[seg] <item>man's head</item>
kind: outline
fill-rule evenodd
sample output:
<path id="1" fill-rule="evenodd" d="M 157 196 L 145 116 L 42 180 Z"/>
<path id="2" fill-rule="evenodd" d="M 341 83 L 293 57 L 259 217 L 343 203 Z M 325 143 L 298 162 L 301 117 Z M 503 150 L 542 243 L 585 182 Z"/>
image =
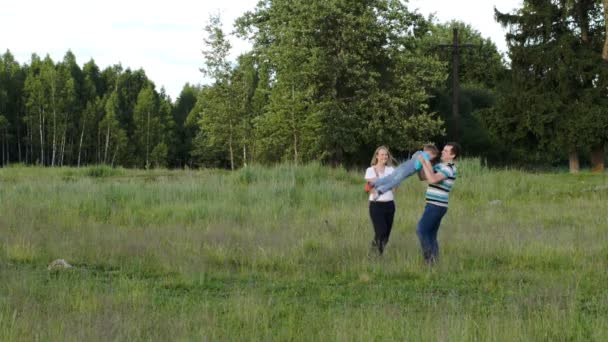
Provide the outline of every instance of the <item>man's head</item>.
<path id="1" fill-rule="evenodd" d="M 441 160 L 444 162 L 451 162 L 453 161 L 460 155 L 461 151 L 461 147 L 459 143 L 455 142 L 448 142 L 444 147 L 441 153 Z"/>
<path id="2" fill-rule="evenodd" d="M 431 163 L 432 162 L 435 161 L 438 155 L 439 155 L 439 151 L 437 147 L 435 145 L 431 144 L 427 144 L 423 146 L 423 151 L 428 153 L 430 158 Z"/>

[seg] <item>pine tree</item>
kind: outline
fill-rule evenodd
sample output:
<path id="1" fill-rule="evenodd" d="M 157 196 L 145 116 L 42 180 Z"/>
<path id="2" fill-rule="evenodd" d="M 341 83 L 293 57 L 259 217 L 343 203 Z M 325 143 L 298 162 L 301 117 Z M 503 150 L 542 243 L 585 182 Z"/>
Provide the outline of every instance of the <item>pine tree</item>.
<path id="1" fill-rule="evenodd" d="M 507 35 L 511 65 L 510 78 L 502 87 L 498 104 L 486 119 L 487 123 L 506 143 L 532 152 L 533 157 L 569 155 L 571 172 L 578 171 L 578 151 L 585 148 L 591 148 L 594 169 L 603 169 L 603 148 L 607 139 L 608 119 L 603 113 L 608 103 L 606 92 L 608 81 L 608 70 L 602 66 L 600 51 L 604 43 L 605 26 L 600 2 L 592 0 L 562 1 L 536 0 L 524 2 L 523 7 L 511 14 L 496 12 L 497 20 L 511 29 Z"/>

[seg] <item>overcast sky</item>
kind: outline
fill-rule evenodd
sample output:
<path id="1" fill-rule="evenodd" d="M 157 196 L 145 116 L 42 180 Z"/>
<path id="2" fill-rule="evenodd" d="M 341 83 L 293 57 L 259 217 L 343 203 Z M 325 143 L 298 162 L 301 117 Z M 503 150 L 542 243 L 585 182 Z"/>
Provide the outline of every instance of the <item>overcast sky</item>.
<path id="1" fill-rule="evenodd" d="M 204 25 L 210 14 L 219 11 L 227 33 L 231 31 L 234 20 L 246 11 L 254 9 L 258 0 L 234 0 L 212 1 L 206 0 L 138 1 L 116 0 L 0 0 L 0 53 L 10 50 L 20 64 L 30 63 L 31 54 L 35 53 L 43 57 L 48 53 L 55 62 L 62 59 L 68 49 L 74 53 L 81 66 L 92 58 L 101 69 L 119 62 L 125 68 L 137 69 L 143 68 L 147 75 L 156 85 L 158 91 L 162 85 L 174 100 L 185 83 L 197 84 L 206 82 L 199 70 L 203 63 L 201 54 Z M 522 0 L 410 0 L 408 7 L 418 9 L 425 15 L 434 12 L 441 23 L 455 19 L 468 23 L 485 37 L 490 37 L 501 51 L 505 51 L 504 30 L 493 20 L 493 9 L 495 5 L 500 11 L 509 11 L 521 5 Z M 234 39 L 231 59 L 249 49 L 249 43 Z"/>

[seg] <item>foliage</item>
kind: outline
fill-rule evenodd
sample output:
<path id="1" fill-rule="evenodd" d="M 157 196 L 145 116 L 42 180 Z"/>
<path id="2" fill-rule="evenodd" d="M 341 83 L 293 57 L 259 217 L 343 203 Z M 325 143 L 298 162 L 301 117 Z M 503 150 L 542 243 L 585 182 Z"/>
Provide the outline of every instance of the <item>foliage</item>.
<path id="1" fill-rule="evenodd" d="M 606 104 L 606 86 L 608 71 L 602 61 L 600 52 L 604 43 L 604 20 L 600 1 L 590 0 L 578 0 L 565 2 L 543 1 L 525 1 L 523 7 L 512 13 L 496 13 L 497 19 L 511 30 L 507 37 L 510 49 L 511 69 L 500 87 L 500 96 L 495 107 L 485 113 L 484 120 L 493 133 L 505 143 L 529 152 L 537 151 L 551 158 L 559 158 L 584 147 L 603 145 L 608 138 L 608 118 L 602 114 Z"/>
<path id="2" fill-rule="evenodd" d="M 267 105 L 255 122 L 256 135 L 263 138 L 260 148 L 269 147 L 269 151 L 259 151 L 261 156 L 270 161 L 285 159 L 302 160 L 321 160 L 340 164 L 362 149 L 384 143 L 389 144 L 397 151 L 412 150 L 441 132 L 441 123 L 428 112 L 429 89 L 443 80 L 438 61 L 425 55 L 415 46 L 426 32 L 428 23 L 420 16 L 409 11 L 398 1 L 359 2 L 343 0 L 297 3 L 286 1 L 261 1 L 255 10 L 240 18 L 237 23 L 240 34 L 251 39 L 254 44 L 254 55 L 260 65 L 266 64 L 272 76 Z"/>
<path id="3" fill-rule="evenodd" d="M 115 168 L 105 165 L 99 165 L 97 166 L 92 166 L 85 169 L 85 175 L 95 178 L 100 178 L 116 176 L 121 174 L 121 172 Z"/>
<path id="4" fill-rule="evenodd" d="M 189 152 L 193 150 L 192 141 L 196 133 L 196 124 L 189 125 L 187 119 L 197 102 L 198 96 L 201 90 L 199 87 L 186 84 L 182 90 L 176 101 L 171 113 L 175 127 L 175 136 L 176 140 L 172 147 L 172 151 L 170 154 L 170 165 L 181 167 L 188 165 L 192 167 L 192 160 Z"/>
<path id="5" fill-rule="evenodd" d="M 496 100 L 496 89 L 500 81 L 505 77 L 506 69 L 501 56 L 493 42 L 488 38 L 484 38 L 481 33 L 469 25 L 458 21 L 452 21 L 448 23 L 437 23 L 435 18 L 430 17 L 434 24 L 430 28 L 431 34 L 424 38 L 424 48 L 431 53 L 446 61 L 444 72 L 449 75 L 445 82 L 433 90 L 433 97 L 430 102 L 430 110 L 437 112 L 440 118 L 445 122 L 447 135 L 433 138 L 438 143 L 443 143 L 455 140 L 455 128 L 457 124 L 454 120 L 452 107 L 453 99 L 453 30 L 457 28 L 459 40 L 458 65 L 460 90 L 458 103 L 461 131 L 460 142 L 466 155 L 473 156 L 479 156 L 495 160 L 501 157 L 494 152 L 500 148 L 480 119 L 485 109 L 494 107 Z"/>
<path id="6" fill-rule="evenodd" d="M 59 61 L 33 54 L 30 63 L 20 65 L 8 51 L 0 57 L 0 114 L 6 119 L 0 131 L 0 164 L 22 163 L 49 166 L 105 164 L 128 167 L 166 166 L 170 168 L 203 166 L 233 169 L 257 163 L 266 164 L 289 161 L 297 165 L 314 161 L 332 165 L 350 167 L 364 165 L 377 145 L 388 145 L 397 156 L 405 156 L 427 142 L 443 143 L 454 138 L 454 127 L 464 127 L 461 141 L 465 154 L 513 164 L 561 162 L 566 154 L 591 151 L 594 156 L 604 156 L 603 147 L 608 137 L 608 120 L 603 113 L 606 106 L 606 70 L 598 52 L 605 39 L 605 24 L 599 0 L 554 1 L 544 0 L 525 1 L 521 8 L 511 14 L 497 13 L 497 19 L 509 28 L 509 65 L 505 64 L 493 43 L 474 28 L 462 22 L 439 23 L 433 16 L 425 18 L 399 0 L 316 0 L 304 2 L 262 0 L 235 22 L 236 35 L 251 41 L 253 49 L 230 61 L 229 33 L 224 32 L 219 15 L 211 15 L 204 29 L 202 72 L 206 86 L 186 84 L 175 103 L 140 70 L 131 70 L 116 63 L 101 70 L 92 59 L 80 67 L 71 50 Z M 462 125 L 455 126 L 452 113 L 452 57 L 438 45 L 451 43 L 453 29 L 458 27 L 461 43 L 473 45 L 460 52 L 459 78 L 462 85 L 459 104 Z"/>
<path id="7" fill-rule="evenodd" d="M 233 71 L 227 58 L 231 46 L 221 28 L 221 20 L 219 15 L 210 15 L 208 26 L 204 27 L 208 37 L 204 40 L 207 49 L 202 52 L 205 58 L 205 67 L 201 69 L 202 73 L 213 78 L 214 84 L 201 91 L 199 101 L 205 105 L 198 114 L 200 129 L 197 139 L 200 143 L 205 139 L 206 143 L 194 146 L 200 148 L 192 153 L 204 157 L 208 154 L 204 146 L 219 151 L 223 151 L 227 154 L 231 169 L 235 169 L 235 149 L 238 142 L 243 140 L 239 129 L 242 112 L 240 98 L 236 92 L 238 88 L 233 81 Z"/>

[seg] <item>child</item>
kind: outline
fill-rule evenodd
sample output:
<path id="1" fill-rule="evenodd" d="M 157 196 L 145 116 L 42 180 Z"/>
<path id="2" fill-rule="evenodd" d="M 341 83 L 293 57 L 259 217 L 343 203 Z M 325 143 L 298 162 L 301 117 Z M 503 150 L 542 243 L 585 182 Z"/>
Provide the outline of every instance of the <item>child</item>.
<path id="1" fill-rule="evenodd" d="M 373 197 L 376 198 L 395 187 L 408 177 L 416 173 L 422 169 L 422 165 L 417 157 L 420 155 L 426 160 L 432 161 L 435 160 L 439 152 L 436 146 L 431 144 L 428 144 L 424 146 L 422 151 L 418 151 L 408 160 L 398 166 L 388 177 L 380 178 L 369 184 L 370 186 L 366 187 L 366 191 L 374 191 L 375 189 L 376 195 Z"/>

